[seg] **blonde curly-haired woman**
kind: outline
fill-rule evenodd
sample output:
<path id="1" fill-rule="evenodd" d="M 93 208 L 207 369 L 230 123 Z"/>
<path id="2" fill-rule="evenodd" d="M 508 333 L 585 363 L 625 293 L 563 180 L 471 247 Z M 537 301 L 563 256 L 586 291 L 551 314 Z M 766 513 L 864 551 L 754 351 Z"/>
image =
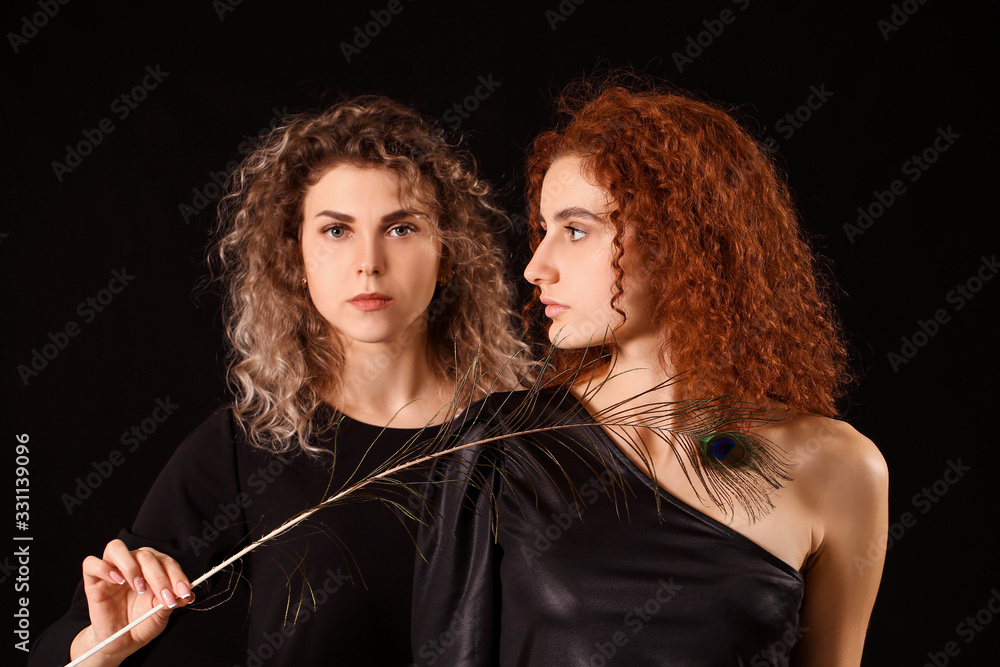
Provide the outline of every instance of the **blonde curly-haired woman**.
<path id="1" fill-rule="evenodd" d="M 231 404 L 219 409 L 185 440 L 152 487 L 133 526 L 83 563 L 83 578 L 69 613 L 35 642 L 33 664 L 50 664 L 75 658 L 161 601 L 167 608 L 88 659 L 92 665 L 120 665 L 166 629 L 171 610 L 191 603 L 190 580 L 243 545 L 318 502 L 352 475 L 373 470 L 426 425 L 425 437 L 456 413 L 454 406 L 484 396 L 489 386 L 513 388 L 526 367 L 522 345 L 511 331 L 510 293 L 494 231 L 503 220 L 464 154 L 456 151 L 433 124 L 399 103 L 380 97 L 362 97 L 340 103 L 322 113 L 299 115 L 266 136 L 235 173 L 222 205 L 215 257 L 226 289 Z M 404 526 L 379 503 L 359 503 L 329 509 L 283 538 L 280 545 L 250 553 L 241 566 L 252 593 L 246 663 L 302 665 L 336 660 L 337 664 L 410 664 L 409 623 L 414 546 Z M 456 392 L 459 380 L 475 363 L 479 380 Z"/>

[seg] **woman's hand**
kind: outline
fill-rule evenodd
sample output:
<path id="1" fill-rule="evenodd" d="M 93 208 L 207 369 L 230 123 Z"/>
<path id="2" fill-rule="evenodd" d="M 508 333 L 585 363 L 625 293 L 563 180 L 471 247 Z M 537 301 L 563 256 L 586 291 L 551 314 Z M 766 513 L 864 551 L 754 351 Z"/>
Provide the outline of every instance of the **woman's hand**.
<path id="1" fill-rule="evenodd" d="M 131 552 L 122 541 L 115 539 L 106 546 L 102 559 L 90 555 L 83 563 L 83 578 L 91 624 L 77 635 L 71 647 L 71 658 L 76 658 L 162 602 L 165 608 L 104 648 L 92 658 L 94 665 L 117 665 L 129 655 L 148 643 L 164 630 L 171 610 L 193 602 L 189 581 L 175 559 L 145 546 Z"/>

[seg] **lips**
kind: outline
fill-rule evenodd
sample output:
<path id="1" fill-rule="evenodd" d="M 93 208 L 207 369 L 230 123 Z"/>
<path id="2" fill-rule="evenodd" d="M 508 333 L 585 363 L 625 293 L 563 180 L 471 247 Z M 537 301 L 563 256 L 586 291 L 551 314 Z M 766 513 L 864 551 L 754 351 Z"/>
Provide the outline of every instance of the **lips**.
<path id="1" fill-rule="evenodd" d="M 553 318 L 569 309 L 569 307 L 549 297 L 541 297 L 540 302 L 545 305 L 545 313 L 546 317 Z"/>
<path id="2" fill-rule="evenodd" d="M 347 301 L 358 310 L 366 312 L 381 310 L 389 306 L 394 300 L 393 298 L 381 293 L 375 292 L 370 293 L 360 293 Z"/>

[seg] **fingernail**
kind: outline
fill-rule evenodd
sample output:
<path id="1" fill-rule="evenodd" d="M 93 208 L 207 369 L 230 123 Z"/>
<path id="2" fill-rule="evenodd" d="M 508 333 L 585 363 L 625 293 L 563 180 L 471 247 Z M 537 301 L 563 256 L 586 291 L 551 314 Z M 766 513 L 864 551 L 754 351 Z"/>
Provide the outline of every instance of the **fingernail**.
<path id="1" fill-rule="evenodd" d="M 112 580 L 119 585 L 125 584 L 127 582 L 122 575 L 115 570 L 111 570 L 109 575 Z"/>
<path id="2" fill-rule="evenodd" d="M 134 588 L 140 595 L 145 593 L 147 589 L 146 581 L 140 575 L 133 580 Z"/>
<path id="3" fill-rule="evenodd" d="M 180 598 L 185 599 L 189 598 L 192 594 L 190 589 L 188 585 L 184 582 L 179 582 L 176 586 L 176 588 Z"/>
<path id="4" fill-rule="evenodd" d="M 177 601 L 173 593 L 168 588 L 164 588 L 160 593 L 160 597 L 163 603 L 169 608 L 173 608 L 177 606 Z"/>

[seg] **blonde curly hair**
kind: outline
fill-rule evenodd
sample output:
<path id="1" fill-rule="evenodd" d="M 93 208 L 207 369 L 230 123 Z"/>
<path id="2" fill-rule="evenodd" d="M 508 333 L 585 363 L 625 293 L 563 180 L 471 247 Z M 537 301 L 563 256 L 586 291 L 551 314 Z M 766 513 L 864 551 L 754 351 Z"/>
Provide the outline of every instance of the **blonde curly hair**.
<path id="1" fill-rule="evenodd" d="M 529 368 L 525 345 L 512 333 L 511 289 L 506 285 L 502 256 L 494 232 L 508 222 L 505 215 L 490 202 L 488 186 L 477 177 L 471 158 L 448 143 L 439 127 L 404 105 L 381 96 L 363 96 L 342 102 L 322 112 L 298 114 L 266 134 L 233 174 L 219 208 L 219 224 L 213 256 L 224 287 L 224 307 L 228 344 L 228 380 L 235 397 L 234 411 L 250 443 L 275 453 L 302 451 L 315 456 L 322 450 L 310 444 L 311 438 L 333 422 L 322 398 L 344 391 L 341 375 L 345 359 L 340 342 L 301 286 L 304 270 L 300 239 L 305 194 L 327 171 L 339 164 L 390 169 L 399 178 L 401 198 L 412 211 L 431 219 L 442 242 L 442 265 L 453 272 L 447 284 L 437 289 L 428 311 L 429 359 L 439 377 L 460 379 L 474 367 L 476 381 L 468 384 L 459 400 L 479 399 L 491 388 L 513 389 Z"/>

